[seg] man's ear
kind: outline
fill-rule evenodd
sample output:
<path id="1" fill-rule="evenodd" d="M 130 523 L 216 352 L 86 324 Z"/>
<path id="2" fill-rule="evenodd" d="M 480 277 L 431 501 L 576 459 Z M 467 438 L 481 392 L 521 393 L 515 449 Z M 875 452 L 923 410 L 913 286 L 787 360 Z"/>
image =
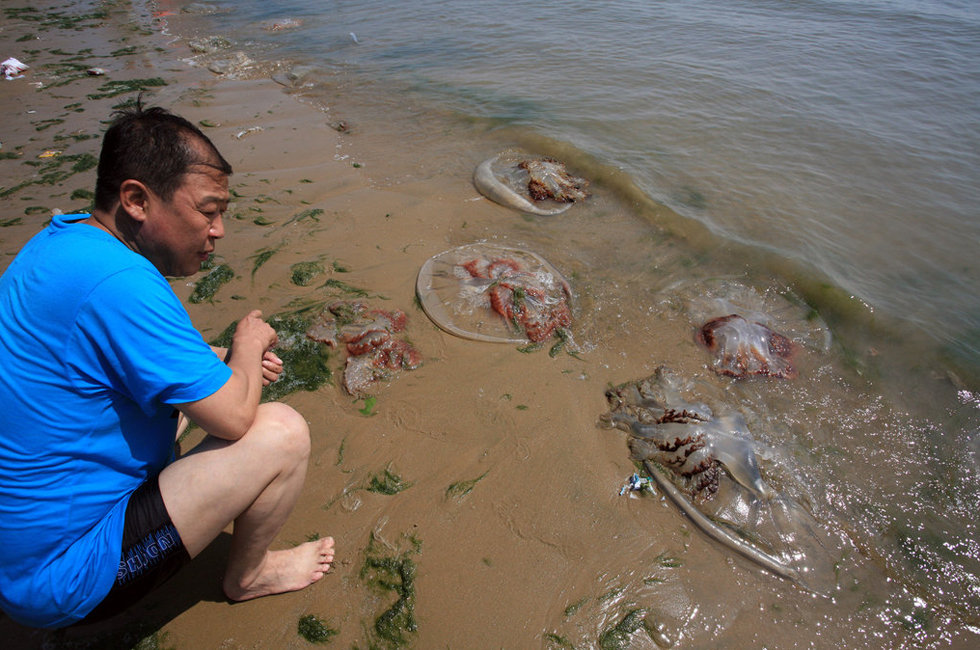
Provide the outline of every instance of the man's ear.
<path id="1" fill-rule="evenodd" d="M 146 221 L 147 216 L 146 211 L 149 198 L 149 192 L 145 185 L 137 180 L 127 179 L 121 183 L 119 192 L 120 206 L 133 220 L 140 222 Z"/>

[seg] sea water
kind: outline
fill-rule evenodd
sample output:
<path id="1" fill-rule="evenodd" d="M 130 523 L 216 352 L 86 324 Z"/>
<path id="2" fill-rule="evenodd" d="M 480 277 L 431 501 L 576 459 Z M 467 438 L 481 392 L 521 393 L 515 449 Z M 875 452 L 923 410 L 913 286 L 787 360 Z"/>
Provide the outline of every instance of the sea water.
<path id="1" fill-rule="evenodd" d="M 909 324 L 965 366 L 980 366 L 980 209 L 980 5 L 964 0 L 850 2 L 845 0 L 684 2 L 630 1 L 599 3 L 582 0 L 519 2 L 460 0 L 350 3 L 296 0 L 281 2 L 236 1 L 234 11 L 212 14 L 209 28 L 250 43 L 268 56 L 288 57 L 329 69 L 341 68 L 365 82 L 390 84 L 458 114 L 524 127 L 568 143 L 627 174 L 649 196 L 722 236 L 790 260 L 863 301 L 868 309 Z M 302 20 L 302 29 L 274 31 L 260 28 L 286 18 Z"/>
<path id="2" fill-rule="evenodd" d="M 590 161 L 628 178 L 626 197 L 668 207 L 656 215 L 703 249 L 726 248 L 750 278 L 793 286 L 831 324 L 836 354 L 864 371 L 861 355 L 889 356 L 869 388 L 842 396 L 829 377 L 811 376 L 785 389 L 780 413 L 787 428 L 804 423 L 807 434 L 780 442 L 807 458 L 803 481 L 813 489 L 815 515 L 837 522 L 867 559 L 879 562 L 894 587 L 889 595 L 869 593 L 860 608 L 884 605 L 891 620 L 932 645 L 949 638 L 943 629 L 980 629 L 980 558 L 976 530 L 980 355 L 980 182 L 980 5 L 965 0 L 629 1 L 618 2 L 465 0 L 380 2 L 246 1 L 194 5 L 190 35 L 221 35 L 256 59 L 286 60 L 328 86 L 344 78 L 344 93 L 478 122 L 560 143 L 571 164 Z M 908 413 L 891 398 L 904 393 L 917 410 Z M 905 376 L 936 377 L 927 391 Z M 156 2 L 164 10 L 182 11 L 188 3 Z M 719 256 L 701 255 L 708 266 Z"/>

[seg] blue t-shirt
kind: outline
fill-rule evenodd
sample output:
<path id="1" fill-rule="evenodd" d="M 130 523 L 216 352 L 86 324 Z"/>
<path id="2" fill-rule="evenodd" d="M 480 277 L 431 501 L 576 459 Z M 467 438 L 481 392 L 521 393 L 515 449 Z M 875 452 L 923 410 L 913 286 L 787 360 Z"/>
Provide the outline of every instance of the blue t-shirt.
<path id="1" fill-rule="evenodd" d="M 106 596 L 114 580 L 120 557 L 125 509 L 130 495 L 147 477 L 157 474 L 171 460 L 177 421 L 173 405 L 204 399 L 225 385 L 232 372 L 207 346 L 165 278 L 144 258 L 101 229 L 75 222 L 88 215 L 62 215 L 27 243 L 0 279 L 0 404 L 4 410 L 0 433 L 0 607 L 14 620 L 36 627 L 62 627 L 83 618 Z"/>

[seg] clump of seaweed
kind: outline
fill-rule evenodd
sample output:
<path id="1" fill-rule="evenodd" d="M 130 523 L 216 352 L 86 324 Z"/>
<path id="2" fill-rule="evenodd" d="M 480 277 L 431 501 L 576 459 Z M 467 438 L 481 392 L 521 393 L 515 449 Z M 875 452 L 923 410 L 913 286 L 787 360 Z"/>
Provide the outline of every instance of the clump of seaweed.
<path id="1" fill-rule="evenodd" d="M 671 555 L 666 550 L 657 556 L 654 560 L 656 562 L 662 567 L 667 568 L 677 568 L 683 565 L 683 561 L 676 557 Z"/>
<path id="2" fill-rule="evenodd" d="M 620 650 L 630 647 L 631 636 L 638 631 L 644 628 L 644 611 L 641 609 L 633 609 L 626 614 L 619 622 L 604 631 L 599 638 L 599 647 L 603 650 Z"/>
<path id="3" fill-rule="evenodd" d="M 387 495 L 394 495 L 411 487 L 413 483 L 407 482 L 399 475 L 392 472 L 387 466 L 382 473 L 378 475 L 372 476 L 366 491 Z"/>
<path id="4" fill-rule="evenodd" d="M 249 258 L 254 260 L 251 276 L 253 279 L 258 269 L 266 263 L 278 250 L 278 248 L 264 248 L 259 250 L 256 254 Z"/>
<path id="5" fill-rule="evenodd" d="M 74 174 L 87 171 L 97 166 L 98 162 L 97 157 L 89 153 L 56 155 L 42 161 L 28 160 L 22 163 L 37 168 L 37 176 L 12 186 L 0 189 L 0 198 L 4 198 L 30 185 L 53 185 L 63 182 Z M 68 168 L 64 168 L 67 162 L 71 164 Z"/>
<path id="6" fill-rule="evenodd" d="M 46 28 L 72 29 L 77 30 L 87 26 L 82 24 L 90 21 L 99 22 L 107 19 L 108 13 L 106 9 L 97 9 L 91 12 L 77 14 L 55 11 L 43 12 L 33 7 L 4 7 L 4 13 L 9 18 L 35 22 Z"/>
<path id="7" fill-rule="evenodd" d="M 398 597 L 393 604 L 376 618 L 374 629 L 375 638 L 371 640 L 370 648 L 403 648 L 410 645 L 411 635 L 417 632 L 418 628 L 415 612 L 416 593 L 415 588 L 415 580 L 417 573 L 417 566 L 412 556 L 421 553 L 421 541 L 412 536 L 408 537 L 410 548 L 394 555 L 385 554 L 386 547 L 373 532 L 365 554 L 365 560 L 360 572 L 360 578 L 376 590 L 384 594 L 393 593 Z"/>
<path id="8" fill-rule="evenodd" d="M 635 608 L 627 612 L 619 621 L 602 632 L 598 640 L 598 647 L 602 650 L 621 650 L 627 648 L 634 647 L 635 636 L 642 631 L 657 646 L 663 648 L 670 648 L 675 643 L 665 631 L 663 624 L 656 621 L 653 615 L 640 608 Z"/>
<path id="9" fill-rule="evenodd" d="M 376 396 L 369 395 L 363 398 L 358 398 L 357 402 L 363 399 L 364 404 L 362 408 L 358 409 L 358 412 L 365 416 L 371 416 L 375 415 L 374 410 L 377 404 L 377 400 Z"/>
<path id="10" fill-rule="evenodd" d="M 454 482 L 446 489 L 446 498 L 461 499 L 472 491 L 476 484 L 488 474 L 489 470 L 488 471 L 473 479 Z"/>
<path id="11" fill-rule="evenodd" d="M 115 50 L 110 53 L 110 57 L 116 57 L 132 55 L 136 54 L 138 51 L 137 45 L 125 47 Z"/>
<path id="12" fill-rule="evenodd" d="M 328 348 L 308 339 L 305 333 L 310 325 L 309 319 L 299 314 L 274 315 L 266 321 L 277 331 L 279 338 L 275 353 L 283 360 L 284 371 L 279 380 L 264 388 L 264 398 L 274 401 L 296 390 L 313 391 L 332 381 L 332 373 L 328 364 L 330 353 Z"/>
<path id="13" fill-rule="evenodd" d="M 295 215 L 284 223 L 283 227 L 309 219 L 316 222 L 319 222 L 319 216 L 324 214 L 324 210 L 320 208 L 310 208 Z"/>
<path id="14" fill-rule="evenodd" d="M 371 295 L 367 290 L 352 286 L 339 280 L 334 278 L 329 278 L 321 288 L 333 290 L 335 294 L 347 297 L 371 297 Z"/>
<path id="15" fill-rule="evenodd" d="M 64 119 L 58 118 L 51 118 L 49 119 L 43 119 L 32 123 L 35 127 L 35 131 L 40 132 L 64 122 Z"/>
<path id="16" fill-rule="evenodd" d="M 301 617 L 298 622 L 298 634 L 303 638 L 310 643 L 319 644 L 327 643 L 331 638 L 340 632 L 330 627 L 321 619 L 315 615 L 308 614 Z"/>
<path id="17" fill-rule="evenodd" d="M 291 265 L 291 281 L 298 286 L 304 287 L 309 285 L 317 277 L 325 272 L 324 266 L 319 262 L 314 261 L 310 262 L 302 262 Z"/>
<path id="18" fill-rule="evenodd" d="M 52 79 L 45 84 L 45 89 L 50 89 L 64 86 L 81 79 L 87 78 L 91 76 L 88 71 L 91 67 L 90 64 L 83 62 L 78 62 L 82 57 L 75 57 L 55 63 L 43 64 L 42 69 Z M 67 54 L 62 52 L 51 51 L 52 54 Z"/>
<path id="19" fill-rule="evenodd" d="M 544 633 L 544 639 L 547 643 L 549 648 L 558 648 L 562 650 L 575 650 L 575 647 L 573 643 L 565 637 L 553 632 Z"/>
<path id="20" fill-rule="evenodd" d="M 109 80 L 98 89 L 100 92 L 89 94 L 86 97 L 91 100 L 110 98 L 129 92 L 141 92 L 153 87 L 167 86 L 167 82 L 161 77 L 152 78 L 123 80 Z"/>
<path id="21" fill-rule="evenodd" d="M 192 303 L 197 304 L 205 301 L 212 302 L 215 294 L 222 285 L 232 280 L 235 276 L 234 271 L 226 264 L 220 264 L 209 271 L 209 273 L 196 283 L 193 291 L 188 299 Z"/>

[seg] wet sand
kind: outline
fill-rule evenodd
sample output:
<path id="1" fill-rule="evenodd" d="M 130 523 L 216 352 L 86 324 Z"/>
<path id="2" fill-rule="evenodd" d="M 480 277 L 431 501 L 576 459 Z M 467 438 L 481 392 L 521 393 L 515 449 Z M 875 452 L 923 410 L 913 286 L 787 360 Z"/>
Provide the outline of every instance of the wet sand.
<path id="1" fill-rule="evenodd" d="M 118 16 L 69 31 L 10 20 L 0 35 L 3 51 L 32 65 L 25 79 L 2 82 L 3 151 L 20 154 L 0 161 L 0 178 L 5 189 L 35 173 L 29 163 L 48 150 L 97 155 L 99 138 L 79 139 L 76 134 L 100 135 L 112 106 L 129 96 L 88 100 L 108 80 L 161 77 L 167 84 L 148 92 L 148 100 L 200 124 L 233 166 L 235 199 L 217 255 L 236 272 L 209 303 L 186 304 L 196 326 L 209 341 L 253 307 L 269 315 L 288 311 L 298 300 L 344 298 L 326 279 L 367 290 L 372 306 L 403 309 L 409 316 L 407 336 L 424 356 L 424 365 L 377 387 L 373 405 L 347 395 L 339 384 L 344 355 L 331 355 L 332 384 L 284 398 L 308 418 L 314 442 L 306 489 L 276 543 L 283 548 L 320 534 L 337 538 L 336 568 L 319 583 L 300 592 L 232 605 L 223 598 L 219 584 L 229 537 L 225 535 L 170 583 L 112 622 L 55 633 L 28 630 L 0 617 L 0 635 L 18 647 L 132 646 L 142 637 L 177 648 L 310 647 L 296 632 L 301 617 L 314 614 L 335 631 L 334 647 L 385 647 L 375 623 L 400 597 L 379 587 L 369 558 L 382 556 L 401 568 L 402 612 L 414 611 L 414 620 L 401 618 L 402 644 L 422 647 L 587 647 L 596 645 L 634 610 L 643 610 L 650 633 L 624 624 L 622 647 L 710 647 L 719 642 L 778 647 L 805 645 L 824 620 L 852 616 L 860 601 L 818 599 L 710 542 L 664 500 L 619 495 L 619 487 L 634 470 L 622 433 L 596 427 L 608 386 L 648 375 L 664 362 L 681 372 L 704 373 L 705 361 L 685 318 L 632 280 L 657 274 L 646 256 L 668 265 L 698 254 L 596 184 L 590 201 L 557 219 L 523 217 L 481 198 L 470 182 L 476 164 L 514 142 L 493 129 L 455 129 L 421 113 L 411 127 L 360 114 L 338 78 L 335 101 L 312 100 L 269 79 L 288 70 L 259 70 L 232 80 L 180 61 L 192 55 L 185 42 L 136 30 L 120 8 Z M 477 343 L 450 336 L 432 325 L 414 301 L 416 274 L 428 257 L 454 246 L 481 240 L 528 248 L 543 255 L 569 277 L 578 294 L 574 331 L 583 354 L 520 353 L 514 346 Z M 71 192 L 94 187 L 94 168 L 50 186 L 32 185 L 0 198 L 0 220 L 22 219 L 0 230 L 0 269 L 47 219 L 50 210 L 74 211 L 87 204 Z M 82 61 L 110 70 L 106 77 L 82 77 L 54 88 L 56 64 L 70 58 L 50 50 L 81 52 Z M 293 263 L 320 261 L 328 272 L 306 288 L 290 280 Z M 387 469 L 410 486 L 391 496 L 364 489 Z M 631 247 L 611 259 L 608 233 L 650 243 L 645 253 Z M 814 645 L 828 647 L 851 637 L 847 630 L 823 628 Z M 177 295 L 187 300 L 198 277 L 173 282 Z M 905 638 L 894 630 L 879 640 L 883 647 Z M 462 496 L 450 488 L 468 480 L 472 489 Z M 132 45 L 139 53 L 112 57 L 110 53 Z M 275 251 L 256 269 L 257 254 Z M 30 32 L 41 40 L 17 41 Z M 859 617 L 875 625 L 874 612 Z"/>

